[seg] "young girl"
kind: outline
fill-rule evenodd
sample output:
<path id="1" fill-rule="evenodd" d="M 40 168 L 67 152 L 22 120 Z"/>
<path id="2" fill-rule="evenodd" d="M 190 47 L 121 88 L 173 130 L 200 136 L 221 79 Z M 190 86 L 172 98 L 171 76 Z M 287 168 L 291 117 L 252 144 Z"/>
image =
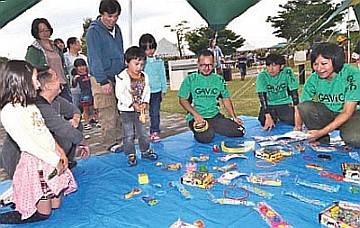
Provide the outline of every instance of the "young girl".
<path id="1" fill-rule="evenodd" d="M 152 35 L 147 33 L 141 36 L 139 42 L 139 46 L 145 51 L 146 57 L 146 63 L 144 68 L 144 72 L 148 75 L 151 93 L 150 98 L 149 108 L 150 122 L 150 133 L 152 142 L 159 142 L 161 139 L 159 135 L 160 131 L 160 111 L 161 103 L 167 91 L 166 78 L 164 63 L 164 61 L 155 57 L 155 53 L 157 46 L 156 40 Z"/>
<path id="2" fill-rule="evenodd" d="M 5 64 L 1 71 L 0 80 L 0 98 L 1 120 L 4 127 L 7 132 L 18 145 L 21 151 L 21 156 L 15 171 L 12 184 L 13 192 L 13 199 L 16 206 L 16 211 L 0 214 L 0 224 L 13 224 L 33 222 L 47 219 L 50 215 L 52 210 L 60 207 L 62 193 L 68 194 L 76 190 L 77 185 L 71 172 L 67 167 L 68 162 L 65 153 L 60 146 L 58 146 L 50 132 L 46 127 L 43 119 L 39 110 L 34 104 L 36 95 L 36 91 L 39 87 L 39 82 L 37 79 L 37 71 L 28 62 L 17 60 L 11 60 Z"/>
<path id="3" fill-rule="evenodd" d="M 84 119 L 86 123 L 84 126 L 84 129 L 87 130 L 91 129 L 91 123 L 92 117 L 90 116 L 90 112 L 93 107 L 93 99 L 91 87 L 90 78 L 88 74 L 86 61 L 83 59 L 79 58 L 74 61 L 74 66 L 76 74 L 73 79 L 72 85 L 75 87 L 79 84 L 81 90 L 80 99 L 80 105 L 83 109 L 83 113 Z"/>

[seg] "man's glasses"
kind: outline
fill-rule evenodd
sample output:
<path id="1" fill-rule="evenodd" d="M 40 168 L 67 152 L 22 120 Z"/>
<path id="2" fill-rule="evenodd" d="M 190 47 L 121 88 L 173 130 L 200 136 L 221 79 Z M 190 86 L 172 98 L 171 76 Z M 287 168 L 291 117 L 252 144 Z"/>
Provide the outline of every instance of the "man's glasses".
<path id="1" fill-rule="evenodd" d="M 200 68 L 212 68 L 215 66 L 212 64 L 199 64 Z"/>

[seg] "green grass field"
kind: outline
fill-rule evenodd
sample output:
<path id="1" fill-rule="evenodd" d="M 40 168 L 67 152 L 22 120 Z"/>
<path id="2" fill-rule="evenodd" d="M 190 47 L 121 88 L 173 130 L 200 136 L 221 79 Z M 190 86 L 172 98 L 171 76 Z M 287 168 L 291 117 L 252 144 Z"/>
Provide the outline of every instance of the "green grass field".
<path id="1" fill-rule="evenodd" d="M 232 81 L 228 81 L 228 88 L 231 94 L 231 98 L 234 108 L 236 115 L 255 116 L 254 117 L 258 116 L 259 109 L 260 107 L 258 95 L 256 94 L 255 89 L 256 77 L 252 76 L 245 78 L 245 82 L 238 79 L 233 79 Z M 178 91 L 168 91 L 162 103 L 161 107 L 161 111 L 171 113 L 175 113 L 186 114 L 186 113 L 179 103 L 177 95 Z M 306 68 L 306 76 L 309 76 L 309 72 L 311 72 L 310 66 L 307 63 Z M 293 67 L 295 74 L 298 75 L 298 71 L 297 67 Z M 227 115 L 227 112 L 222 108 L 222 113 Z M 302 86 L 300 86 L 299 95 L 301 94 Z"/>
<path id="2" fill-rule="evenodd" d="M 231 97 L 236 115 L 257 116 L 259 109 L 259 103 L 257 95 L 255 92 L 255 87 L 256 77 L 247 77 L 244 82 L 237 79 L 227 82 L 231 95 Z M 168 91 L 162 103 L 161 107 L 161 111 L 172 113 L 179 113 L 184 114 L 186 113 L 179 103 L 177 95 L 178 91 Z M 223 109 L 221 113 L 227 114 Z"/>

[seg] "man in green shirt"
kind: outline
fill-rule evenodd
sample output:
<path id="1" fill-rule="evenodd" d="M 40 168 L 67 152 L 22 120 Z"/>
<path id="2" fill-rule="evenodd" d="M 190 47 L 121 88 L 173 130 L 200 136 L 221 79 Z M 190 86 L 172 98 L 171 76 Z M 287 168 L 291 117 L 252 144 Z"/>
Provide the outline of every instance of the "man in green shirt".
<path id="1" fill-rule="evenodd" d="M 337 129 L 340 129 L 340 135 L 345 142 L 351 146 L 360 147 L 360 130 L 359 126 L 360 118 L 360 111 L 359 107 L 360 95 L 360 71 L 354 67 L 345 63 L 345 56 L 343 50 L 335 44 L 327 43 L 320 43 L 313 51 L 311 55 L 311 63 L 315 72 L 308 78 L 304 86 L 300 104 L 298 106 L 295 117 L 295 127 L 301 127 L 303 122 L 309 130 L 310 135 L 307 141 L 319 143 L 329 143 L 329 133 Z"/>
<path id="2" fill-rule="evenodd" d="M 188 75 L 182 83 L 178 94 L 180 105 L 188 112 L 186 119 L 189 123 L 189 128 L 193 131 L 195 139 L 199 142 L 204 143 L 210 143 L 215 136 L 215 133 L 229 137 L 242 137 L 245 132 L 245 128 L 241 125 L 243 124 L 242 120 L 235 115 L 232 103 L 230 99 L 230 94 L 226 86 L 226 82 L 222 76 L 212 73 L 214 65 L 214 56 L 212 52 L 208 50 L 204 50 L 199 53 L 198 58 L 198 72 Z M 221 100 L 225 108 L 231 117 L 233 119 L 225 118 L 220 112 L 219 100 Z"/>
<path id="3" fill-rule="evenodd" d="M 269 54 L 266 58 L 266 70 L 259 73 L 256 82 L 256 91 L 259 96 L 261 106 L 258 119 L 263 127 L 263 130 L 272 130 L 277 122 L 280 121 L 290 125 L 294 126 L 294 107 L 299 103 L 298 92 L 299 85 L 296 76 L 290 67 L 285 67 L 285 59 L 282 55 L 276 54 Z"/>

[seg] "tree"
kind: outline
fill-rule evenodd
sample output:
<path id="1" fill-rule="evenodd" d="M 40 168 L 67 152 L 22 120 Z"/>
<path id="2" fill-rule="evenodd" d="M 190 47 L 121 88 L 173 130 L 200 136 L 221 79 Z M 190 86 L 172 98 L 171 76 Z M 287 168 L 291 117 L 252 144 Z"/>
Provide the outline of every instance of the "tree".
<path id="1" fill-rule="evenodd" d="M 92 22 L 92 18 L 86 18 L 85 20 L 84 18 L 83 28 L 83 32 L 82 36 L 80 40 L 81 40 L 82 48 L 82 53 L 85 55 L 87 55 L 87 50 L 86 39 L 85 37 L 91 22 Z"/>
<path id="2" fill-rule="evenodd" d="M 215 36 L 215 31 L 208 27 L 201 27 L 188 32 L 185 35 L 185 39 L 188 43 L 189 49 L 195 53 L 197 53 L 201 50 L 208 48 L 209 39 L 216 37 Z M 217 38 L 217 44 L 222 50 L 225 55 L 230 55 L 236 52 L 236 49 L 242 46 L 245 40 L 240 35 L 236 35 L 233 31 L 225 29 L 218 31 Z"/>
<path id="3" fill-rule="evenodd" d="M 335 26 L 339 22 L 341 22 L 344 16 L 341 12 L 314 35 L 314 31 L 336 10 L 337 5 L 331 4 L 331 0 L 292 0 L 294 1 L 289 1 L 284 5 L 279 5 L 283 10 L 278 12 L 278 16 L 269 16 L 266 21 L 272 23 L 272 27 L 276 29 L 274 33 L 276 37 L 285 38 L 289 43 L 295 40 L 298 44 L 300 41 L 308 40 L 311 42 L 317 37 L 330 35 L 333 31 L 331 28 Z"/>
<path id="4" fill-rule="evenodd" d="M 181 21 L 181 22 L 174 26 L 168 25 L 163 26 L 166 28 L 170 28 L 170 31 L 176 33 L 178 49 L 181 58 L 183 53 L 184 43 L 185 33 L 190 27 L 187 26 L 188 22 L 189 21 Z"/>

